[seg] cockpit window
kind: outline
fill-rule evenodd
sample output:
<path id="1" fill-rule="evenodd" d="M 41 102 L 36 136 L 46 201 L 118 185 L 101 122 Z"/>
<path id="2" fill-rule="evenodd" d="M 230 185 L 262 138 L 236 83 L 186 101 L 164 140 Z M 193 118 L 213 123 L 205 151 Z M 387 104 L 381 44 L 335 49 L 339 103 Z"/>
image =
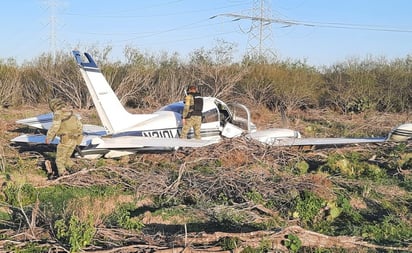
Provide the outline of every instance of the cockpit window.
<path id="1" fill-rule="evenodd" d="M 202 113 L 202 123 L 209 123 L 218 121 L 220 120 L 224 125 L 224 122 L 230 121 L 232 116 L 230 112 L 230 109 L 225 104 L 221 102 L 216 100 L 215 103 L 216 107 L 213 108 Z M 163 107 L 158 110 L 159 111 L 171 111 L 177 113 L 182 114 L 184 107 L 184 103 L 182 102 L 175 102 L 177 103 L 170 104 Z"/>
<path id="2" fill-rule="evenodd" d="M 222 123 L 229 121 L 230 123 L 232 116 L 230 110 L 225 104 L 217 102 L 217 108 L 218 108 Z"/>
<path id="3" fill-rule="evenodd" d="M 202 119 L 202 123 L 206 123 L 218 121 L 218 112 L 216 108 L 214 108 L 208 111 L 204 112 L 203 111 Z"/>

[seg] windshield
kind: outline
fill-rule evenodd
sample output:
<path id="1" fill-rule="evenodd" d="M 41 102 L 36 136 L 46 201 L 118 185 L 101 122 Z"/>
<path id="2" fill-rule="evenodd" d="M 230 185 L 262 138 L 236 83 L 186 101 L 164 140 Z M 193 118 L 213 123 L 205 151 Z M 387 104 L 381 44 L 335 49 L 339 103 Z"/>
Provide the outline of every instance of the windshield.
<path id="1" fill-rule="evenodd" d="M 158 111 L 170 111 L 175 112 L 181 114 L 182 114 L 184 106 L 184 103 L 182 102 L 175 102 L 177 103 L 170 104 L 159 109 Z"/>

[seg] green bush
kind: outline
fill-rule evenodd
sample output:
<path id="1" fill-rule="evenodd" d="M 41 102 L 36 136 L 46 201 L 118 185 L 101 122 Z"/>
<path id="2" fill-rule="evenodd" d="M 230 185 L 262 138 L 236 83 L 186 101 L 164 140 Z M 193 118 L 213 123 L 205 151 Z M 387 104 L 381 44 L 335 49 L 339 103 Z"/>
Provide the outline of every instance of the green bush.
<path id="1" fill-rule="evenodd" d="M 320 171 L 328 173 L 335 176 L 341 176 L 352 179 L 358 179 L 365 178 L 376 181 L 387 179 L 386 171 L 375 164 L 368 163 L 367 159 L 363 158 L 362 155 L 356 152 L 348 152 L 350 153 L 343 154 L 329 155 L 326 164 L 322 165 L 319 169 Z"/>
<path id="2" fill-rule="evenodd" d="M 299 218 L 299 219 L 302 223 L 304 225 L 311 227 L 314 225 L 314 219 L 319 213 L 320 209 L 324 206 L 325 206 L 325 201 L 318 197 L 313 193 L 305 190 L 300 193 L 299 197 L 297 197 L 294 201 L 294 209 L 292 214 L 294 218 Z"/>
<path id="3" fill-rule="evenodd" d="M 132 203 L 125 203 L 116 208 L 116 210 L 108 217 L 107 222 L 106 222 L 108 226 L 113 226 L 136 231 L 140 231 L 144 226 L 144 225 L 138 217 L 133 217 L 131 216 L 131 212 L 136 209 Z"/>
<path id="4" fill-rule="evenodd" d="M 228 228 L 233 228 L 237 229 L 247 225 L 249 220 L 247 215 L 246 212 L 230 207 L 223 206 L 220 208 L 216 209 L 216 210 L 213 214 L 213 218 L 216 220 L 219 225 L 220 226 Z"/>
<path id="5" fill-rule="evenodd" d="M 290 252 L 294 253 L 298 252 L 301 247 L 302 243 L 298 236 L 292 234 L 288 234 L 283 242 L 284 242 L 284 246 L 289 249 Z"/>
<path id="6" fill-rule="evenodd" d="M 223 250 L 233 250 L 239 247 L 240 246 L 241 240 L 237 237 L 223 237 L 225 238 L 221 239 L 219 243 Z"/>
<path id="7" fill-rule="evenodd" d="M 362 228 L 362 237 L 373 241 L 377 243 L 386 245 L 395 246 L 407 246 L 400 242 L 405 242 L 412 237 L 412 230 L 410 224 L 402 220 L 398 217 L 391 215 L 387 215 L 389 216 L 385 216 L 382 222 L 374 222 L 374 224 L 367 225 Z"/>
<path id="8" fill-rule="evenodd" d="M 24 246 L 11 244 L 6 244 L 4 248 L 7 252 L 20 253 L 40 253 L 49 252 L 48 250 L 49 246 L 42 246 L 34 242 L 30 242 L 25 245 Z"/>
<path id="9" fill-rule="evenodd" d="M 352 207 L 348 198 L 343 195 L 339 195 L 335 202 L 335 206 L 330 208 L 329 213 L 326 221 L 318 223 L 315 225 L 317 231 L 320 232 L 336 236 L 341 235 L 359 235 L 360 232 L 358 230 L 362 223 L 366 221 L 360 213 Z"/>
<path id="10" fill-rule="evenodd" d="M 20 185 L 13 183 L 9 182 L 4 189 L 5 201 L 7 203 L 12 206 L 26 206 L 35 203 L 37 198 L 37 191 L 32 185 L 28 184 L 24 184 Z"/>
<path id="11" fill-rule="evenodd" d="M 255 248 L 250 246 L 245 247 L 241 252 L 242 253 L 261 253 L 270 252 L 271 248 L 272 249 L 271 245 L 272 245 L 271 241 L 263 237 L 258 247 Z"/>
<path id="12" fill-rule="evenodd" d="M 72 215 L 68 221 L 64 220 L 57 220 L 54 226 L 57 231 L 56 235 L 59 240 L 66 244 L 70 245 L 70 252 L 78 252 L 91 243 L 93 239 L 95 233 L 94 222 L 92 216 L 89 216 L 88 221 L 81 221 L 76 215 Z"/>

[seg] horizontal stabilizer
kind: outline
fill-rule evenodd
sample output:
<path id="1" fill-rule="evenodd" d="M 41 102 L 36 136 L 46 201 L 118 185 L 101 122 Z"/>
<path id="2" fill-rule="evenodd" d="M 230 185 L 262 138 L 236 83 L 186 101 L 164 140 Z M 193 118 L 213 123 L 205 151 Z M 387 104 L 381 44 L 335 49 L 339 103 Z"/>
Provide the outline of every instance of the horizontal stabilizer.
<path id="1" fill-rule="evenodd" d="M 12 139 L 11 141 L 17 143 L 21 143 L 40 144 L 45 144 L 46 136 L 47 135 L 39 134 L 24 134 L 19 136 Z M 78 146 L 88 146 L 92 141 L 93 140 L 97 138 L 100 138 L 100 135 L 84 135 L 82 141 L 82 143 Z M 50 144 L 54 144 L 57 145 L 60 141 L 60 139 L 57 135 Z"/>
<path id="2" fill-rule="evenodd" d="M 29 135 L 28 134 L 24 134 L 14 138 L 14 139 L 11 140 L 12 142 L 23 143 L 43 144 L 45 144 L 46 136 L 46 135 L 39 134 Z M 50 143 L 53 144 L 58 144 L 61 138 L 57 137 Z"/>
<path id="3" fill-rule="evenodd" d="M 40 115 L 33 117 L 23 119 L 19 120 L 16 121 L 17 124 L 20 124 L 28 126 L 35 128 L 48 130 L 51 127 L 53 119 L 53 113 L 50 112 L 50 113 Z"/>
<path id="4" fill-rule="evenodd" d="M 35 128 L 47 130 L 51 128 L 53 120 L 53 113 L 51 112 L 49 113 L 43 114 L 33 117 L 23 119 L 19 120 L 16 121 L 17 124 L 20 124 Z M 87 124 L 83 124 L 83 133 L 86 134 L 96 135 L 100 136 L 107 135 L 107 130 L 102 126 Z M 79 115 L 76 116 L 80 117 Z"/>

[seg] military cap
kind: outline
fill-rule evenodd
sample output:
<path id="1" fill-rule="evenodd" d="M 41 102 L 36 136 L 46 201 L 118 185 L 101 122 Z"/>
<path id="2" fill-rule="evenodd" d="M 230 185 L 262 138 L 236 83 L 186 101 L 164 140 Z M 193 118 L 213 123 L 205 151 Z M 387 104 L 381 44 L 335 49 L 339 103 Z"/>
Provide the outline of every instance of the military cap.
<path id="1" fill-rule="evenodd" d="M 192 84 L 188 85 L 187 91 L 188 89 L 188 91 L 192 89 L 197 89 L 196 85 Z"/>

